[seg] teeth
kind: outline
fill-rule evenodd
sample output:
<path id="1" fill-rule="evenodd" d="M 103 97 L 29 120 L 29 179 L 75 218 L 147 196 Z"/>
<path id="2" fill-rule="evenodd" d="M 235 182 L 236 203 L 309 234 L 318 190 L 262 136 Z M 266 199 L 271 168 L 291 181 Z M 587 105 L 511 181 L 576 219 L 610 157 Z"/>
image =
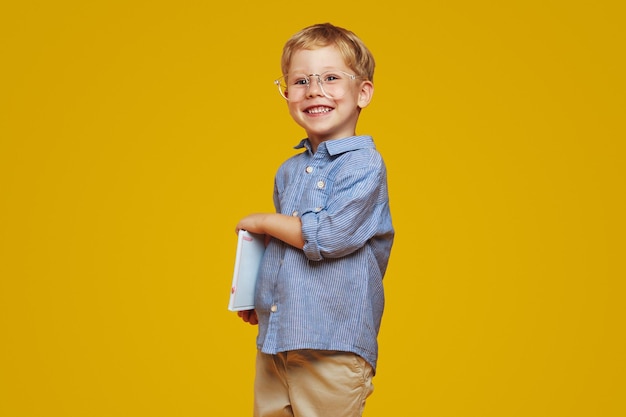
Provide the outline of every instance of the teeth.
<path id="1" fill-rule="evenodd" d="M 307 109 L 306 112 L 315 114 L 326 113 L 332 110 L 331 108 L 325 107 L 314 107 L 316 108 Z"/>

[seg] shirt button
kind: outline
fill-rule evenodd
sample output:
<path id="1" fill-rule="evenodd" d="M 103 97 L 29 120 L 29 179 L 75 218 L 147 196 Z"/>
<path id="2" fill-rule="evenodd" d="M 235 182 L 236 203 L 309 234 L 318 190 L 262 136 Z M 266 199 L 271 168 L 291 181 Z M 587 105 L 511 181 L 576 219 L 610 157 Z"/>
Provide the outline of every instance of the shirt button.
<path id="1" fill-rule="evenodd" d="M 311 166 L 307 166 L 305 170 L 307 174 L 308 172 L 309 174 L 313 172 L 313 167 Z"/>
<path id="2" fill-rule="evenodd" d="M 320 189 L 324 188 L 325 184 L 323 180 L 322 182 L 321 180 L 317 182 L 317 187 Z"/>
<path id="3" fill-rule="evenodd" d="M 272 313 L 273 312 L 276 312 L 277 310 L 277 305 L 273 304 L 275 305 L 272 305 L 270 309 Z"/>
<path id="4" fill-rule="evenodd" d="M 297 210 L 293 212 L 292 215 L 293 217 L 297 217 L 299 213 Z"/>

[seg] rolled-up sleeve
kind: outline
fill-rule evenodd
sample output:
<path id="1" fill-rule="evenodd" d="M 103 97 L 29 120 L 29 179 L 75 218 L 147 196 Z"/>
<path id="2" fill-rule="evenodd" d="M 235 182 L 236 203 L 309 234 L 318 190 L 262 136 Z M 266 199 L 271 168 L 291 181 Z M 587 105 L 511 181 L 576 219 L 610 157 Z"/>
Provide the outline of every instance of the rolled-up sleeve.
<path id="1" fill-rule="evenodd" d="M 336 258 L 345 256 L 359 249 L 379 231 L 382 214 L 387 208 L 386 174 L 384 165 L 376 152 L 369 152 L 369 157 L 365 163 L 356 164 L 352 161 L 346 162 L 341 170 L 332 182 L 332 188 L 324 205 L 308 208 L 304 206 L 301 216 L 303 237 L 305 242 L 304 249 L 305 254 L 309 260 L 318 261 L 327 258 Z"/>

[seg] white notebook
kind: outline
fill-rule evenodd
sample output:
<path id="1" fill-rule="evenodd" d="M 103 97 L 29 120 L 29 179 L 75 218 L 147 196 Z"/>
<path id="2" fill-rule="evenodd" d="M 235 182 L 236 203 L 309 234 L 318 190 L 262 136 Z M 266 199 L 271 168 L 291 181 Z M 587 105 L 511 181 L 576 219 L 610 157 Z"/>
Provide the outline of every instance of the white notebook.
<path id="1" fill-rule="evenodd" d="M 239 230 L 237 248 L 228 309 L 232 311 L 249 310 L 254 308 L 254 299 L 256 282 L 261 261 L 265 250 L 264 235 L 255 234 L 243 230 Z"/>

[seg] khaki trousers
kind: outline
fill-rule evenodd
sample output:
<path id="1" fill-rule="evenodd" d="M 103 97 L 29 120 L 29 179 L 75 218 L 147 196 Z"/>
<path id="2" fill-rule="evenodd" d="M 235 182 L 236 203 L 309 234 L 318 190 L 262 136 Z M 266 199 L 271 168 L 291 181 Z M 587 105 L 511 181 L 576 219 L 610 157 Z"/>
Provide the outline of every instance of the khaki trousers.
<path id="1" fill-rule="evenodd" d="M 254 417 L 361 417 L 364 409 L 366 398 L 372 394 L 374 388 L 372 383 L 373 371 L 371 366 L 362 358 L 354 353 L 334 351 L 298 350 L 270 355 L 257 351 L 256 372 L 254 387 Z"/>

